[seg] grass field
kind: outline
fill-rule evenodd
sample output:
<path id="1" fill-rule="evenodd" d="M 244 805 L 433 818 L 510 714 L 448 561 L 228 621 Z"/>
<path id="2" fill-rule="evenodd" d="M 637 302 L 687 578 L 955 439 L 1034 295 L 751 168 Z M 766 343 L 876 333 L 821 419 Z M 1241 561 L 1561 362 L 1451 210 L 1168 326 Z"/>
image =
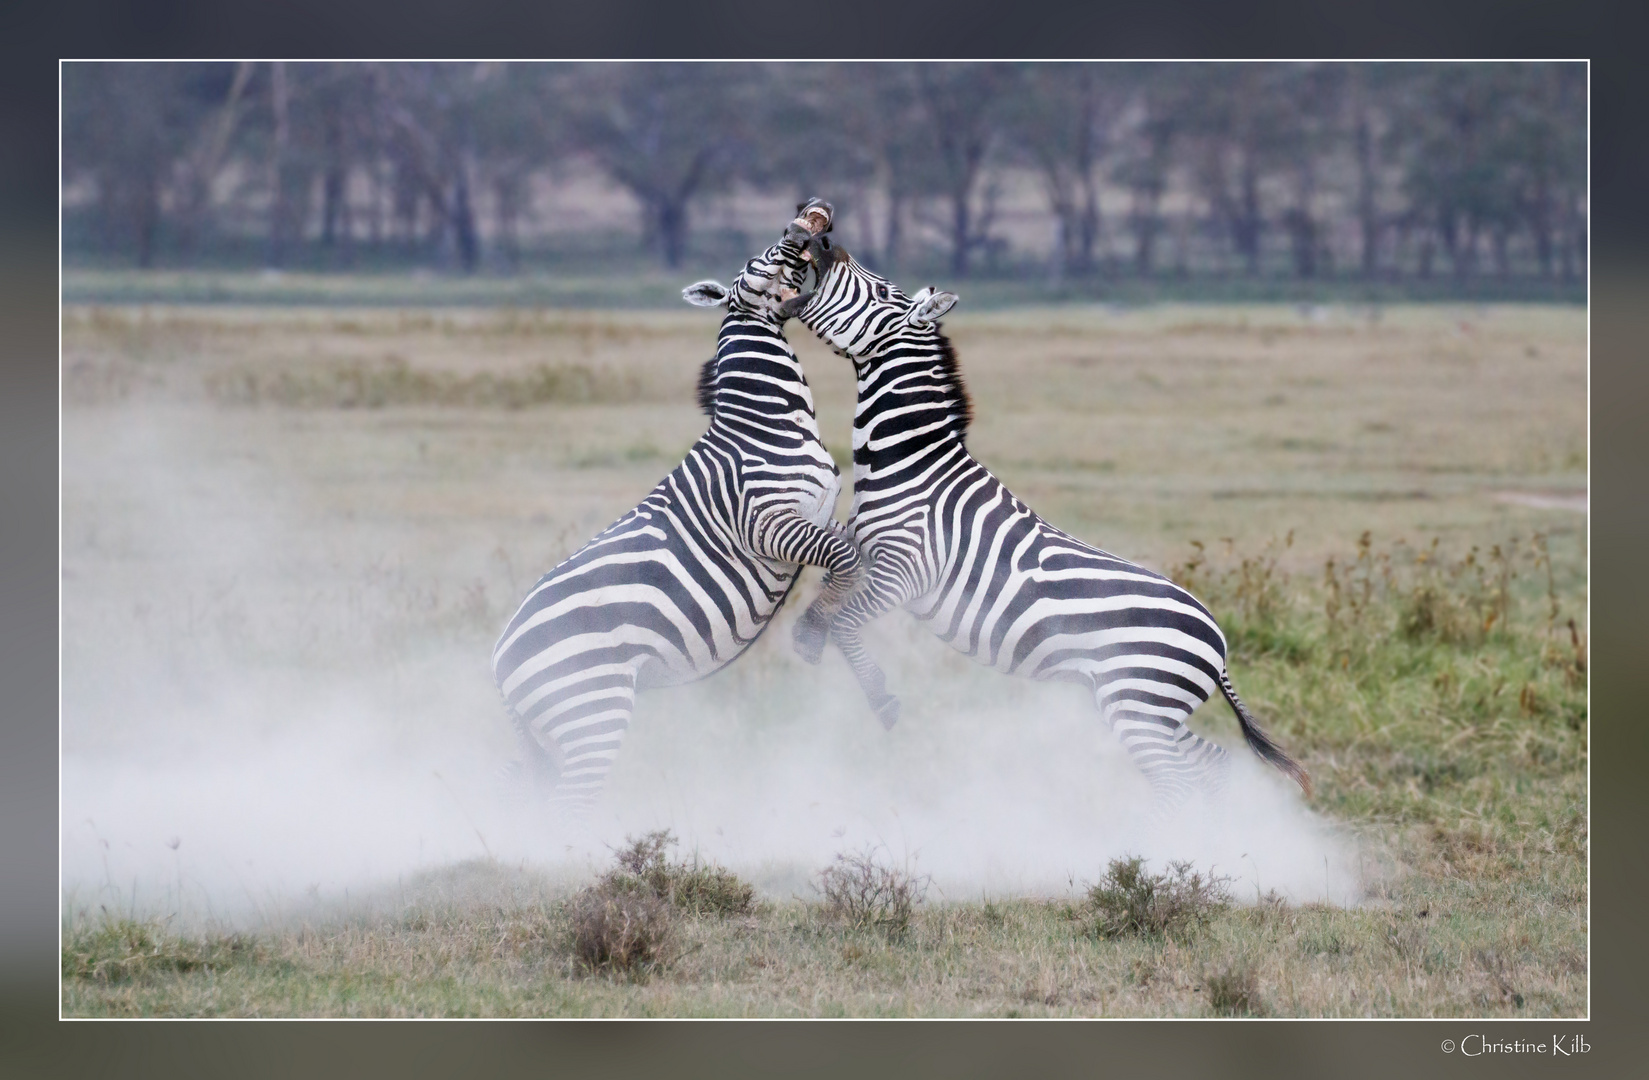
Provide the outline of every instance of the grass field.
<path id="1" fill-rule="evenodd" d="M 878 628 L 907 715 L 890 735 L 869 720 L 839 659 L 808 669 L 787 650 L 794 601 L 747 657 L 708 683 L 643 698 L 593 836 L 577 840 L 495 800 L 488 777 L 510 750 L 486 669 L 491 642 L 529 582 L 645 494 L 703 428 L 691 385 L 715 338 L 713 315 L 641 311 L 70 305 L 63 321 L 63 1011 L 67 1015 L 1583 1015 L 1587 1012 L 1586 369 L 1585 312 L 1562 307 L 1010 309 L 947 319 L 976 403 L 970 448 L 1059 528 L 1178 576 L 1221 616 L 1244 697 L 1318 782 L 1308 809 L 1256 769 L 1243 790 L 1253 801 L 1163 834 L 1128 816 L 1138 783 L 1080 700 L 982 672 L 897 616 Z M 671 914 L 665 960 L 636 973 L 585 973 L 570 947 L 574 896 L 611 862 L 605 848 L 659 827 L 754 883 L 761 901 L 738 916 Z M 1228 879 L 1232 901 L 1167 934 L 1095 934 L 1083 898 L 1114 857 L 1183 858 Z M 902 934 L 833 919 L 816 877 L 836 853 L 867 848 L 932 882 Z M 845 461 L 853 390 L 847 365 L 793 329 L 832 449 Z M 1209 706 L 1192 723 L 1233 746 L 1235 721 Z"/>

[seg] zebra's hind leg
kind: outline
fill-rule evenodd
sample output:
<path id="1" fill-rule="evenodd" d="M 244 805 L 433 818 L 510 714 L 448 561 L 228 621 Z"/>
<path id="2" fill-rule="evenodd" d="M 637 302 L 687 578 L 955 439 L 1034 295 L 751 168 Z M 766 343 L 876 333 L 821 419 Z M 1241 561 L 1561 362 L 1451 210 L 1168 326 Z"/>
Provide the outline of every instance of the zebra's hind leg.
<path id="1" fill-rule="evenodd" d="M 1171 809 L 1183 806 L 1195 795 L 1218 796 L 1227 786 L 1230 765 L 1225 749 L 1193 733 L 1185 722 L 1192 710 L 1184 706 L 1144 703 L 1124 697 L 1108 697 L 1103 689 L 1095 693 L 1102 715 L 1151 787 L 1157 804 Z"/>
<path id="2" fill-rule="evenodd" d="M 505 801 L 514 809 L 541 802 L 552 792 L 560 772 L 559 751 L 553 744 L 548 748 L 542 745 L 529 729 L 528 723 L 512 710 L 507 709 L 512 729 L 516 736 L 519 755 L 499 767 L 497 775 Z"/>
<path id="3" fill-rule="evenodd" d="M 541 702 L 524 726 L 545 755 L 554 760 L 558 768 L 545 800 L 555 812 L 580 822 L 588 820 L 621 746 L 633 712 L 636 684 L 636 672 L 626 668 L 614 672 L 611 668 L 560 687 L 557 693 Z"/>

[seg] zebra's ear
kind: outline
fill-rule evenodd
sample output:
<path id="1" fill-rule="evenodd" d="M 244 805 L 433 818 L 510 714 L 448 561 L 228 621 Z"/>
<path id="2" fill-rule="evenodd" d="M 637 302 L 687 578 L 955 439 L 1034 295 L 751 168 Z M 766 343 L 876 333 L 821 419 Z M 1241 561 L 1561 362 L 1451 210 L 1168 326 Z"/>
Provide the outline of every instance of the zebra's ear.
<path id="1" fill-rule="evenodd" d="M 941 317 L 952 308 L 959 298 L 956 294 L 946 291 L 939 291 L 919 298 L 907 316 L 907 322 L 914 327 L 926 327 Z"/>
<path id="2" fill-rule="evenodd" d="M 724 286 L 714 280 L 703 280 L 682 289 L 683 298 L 691 305 L 705 307 L 714 307 L 726 305 L 730 297 L 730 291 Z"/>

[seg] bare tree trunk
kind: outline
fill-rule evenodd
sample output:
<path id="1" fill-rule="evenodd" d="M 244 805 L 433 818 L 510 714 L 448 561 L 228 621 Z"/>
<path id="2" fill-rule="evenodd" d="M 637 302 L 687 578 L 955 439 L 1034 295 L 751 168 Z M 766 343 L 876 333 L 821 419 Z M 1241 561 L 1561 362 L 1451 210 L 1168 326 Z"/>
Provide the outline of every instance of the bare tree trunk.
<path id="1" fill-rule="evenodd" d="M 1540 273 L 1543 279 L 1549 280 L 1552 275 L 1553 250 L 1550 205 L 1551 200 L 1548 188 L 1548 180 L 1543 162 L 1537 176 L 1535 192 L 1530 215 Z"/>
<path id="2" fill-rule="evenodd" d="M 1448 256 L 1454 276 L 1458 279 L 1463 279 L 1463 259 L 1459 234 L 1458 216 L 1451 210 L 1441 212 L 1438 228 L 1438 232 L 1445 252 Z"/>
<path id="3" fill-rule="evenodd" d="M 1310 160 L 1306 159 L 1299 164 L 1298 191 L 1296 205 L 1288 216 L 1288 222 L 1295 272 L 1299 278 L 1308 279 L 1315 277 L 1317 271 L 1318 241 L 1318 226 L 1311 212 L 1315 186 L 1315 179 Z"/>
<path id="4" fill-rule="evenodd" d="M 1102 149 L 1096 145 L 1095 128 L 1097 123 L 1098 109 L 1093 70 L 1084 64 L 1079 69 L 1082 107 L 1076 149 L 1076 174 L 1080 181 L 1080 208 L 1076 226 L 1076 248 L 1072 271 L 1080 277 L 1092 274 L 1094 249 L 1100 231 L 1100 212 L 1094 175 L 1094 164 Z"/>
<path id="5" fill-rule="evenodd" d="M 224 103 L 219 110 L 209 133 L 202 142 L 189 165 L 187 186 L 180 218 L 180 244 L 187 253 L 194 250 L 211 210 L 211 186 L 219 171 L 236 123 L 239 102 L 252 73 L 253 65 L 244 61 L 238 64 Z"/>
<path id="6" fill-rule="evenodd" d="M 1241 179 L 1241 200 L 1238 220 L 1237 241 L 1238 248 L 1246 263 L 1247 272 L 1251 275 L 1257 274 L 1259 269 L 1260 241 L 1260 216 L 1257 167 L 1251 150 L 1244 149 Z"/>
<path id="7" fill-rule="evenodd" d="M 1457 281 L 1464 282 L 1474 275 L 1478 237 L 1476 223 L 1472 216 L 1450 213 L 1444 232 L 1445 247 L 1450 257 L 1453 273 Z"/>
<path id="8" fill-rule="evenodd" d="M 952 246 L 951 271 L 959 279 L 966 279 L 968 272 L 972 235 L 968 192 L 965 188 L 959 191 L 953 189 L 949 196 L 952 206 Z"/>
<path id="9" fill-rule="evenodd" d="M 133 220 L 135 225 L 138 266 L 145 269 L 153 267 L 160 215 L 158 181 L 151 173 L 146 172 L 138 180 L 134 194 Z"/>
<path id="10" fill-rule="evenodd" d="M 1585 213 L 1576 205 L 1571 212 L 1575 251 L 1580 268 L 1584 272 L 1587 263 L 1588 241 L 1588 231 Z"/>
<path id="11" fill-rule="evenodd" d="M 1160 225 L 1157 208 L 1161 190 L 1153 183 L 1135 187 L 1130 217 L 1135 237 L 1134 270 L 1137 276 L 1144 278 L 1151 276 L 1155 268 L 1155 246 Z"/>
<path id="12" fill-rule="evenodd" d="M 472 203 L 469 192 L 469 169 L 466 162 L 458 161 L 449 216 L 461 268 L 464 273 L 473 273 L 478 267 L 480 255 L 478 234 Z"/>
<path id="13" fill-rule="evenodd" d="M 383 240 L 384 208 L 384 185 L 381 165 L 375 160 L 370 167 L 371 205 L 368 226 L 369 244 L 376 252 Z"/>
<path id="14" fill-rule="evenodd" d="M 1084 175 L 1083 188 L 1083 203 L 1079 220 L 1076 261 L 1073 270 L 1079 276 L 1089 276 L 1095 268 L 1094 252 L 1100 233 L 1101 220 L 1096 185 L 1093 181 L 1091 164 Z"/>
<path id="15" fill-rule="evenodd" d="M 1361 271 L 1364 279 L 1372 279 L 1377 272 L 1379 230 L 1375 194 L 1375 171 L 1372 134 L 1366 106 L 1359 102 L 1355 134 L 1355 148 L 1358 172 L 1357 206 L 1361 237 Z"/>
<path id="16" fill-rule="evenodd" d="M 337 105 L 333 105 L 328 111 L 325 136 L 326 148 L 326 163 L 323 179 L 322 232 L 321 240 L 324 247 L 332 248 L 336 243 L 340 219 L 344 211 L 343 203 L 346 196 L 347 166 L 345 159 L 342 119 Z"/>
<path id="17" fill-rule="evenodd" d="M 654 214 L 666 267 L 674 269 L 679 267 L 685 250 L 688 225 L 688 214 L 685 199 L 666 195 L 660 195 L 655 198 Z"/>
<path id="18" fill-rule="evenodd" d="M 1073 268 L 1075 263 L 1076 229 L 1075 212 L 1066 189 L 1064 179 L 1056 162 L 1044 158 L 1042 163 L 1044 182 L 1050 205 L 1056 220 L 1054 252 L 1050 264 L 1050 278 L 1055 282 L 1061 279 L 1065 271 Z"/>
<path id="19" fill-rule="evenodd" d="M 525 179 L 514 167 L 507 167 L 494 178 L 495 214 L 498 232 L 498 246 L 508 272 L 513 273 L 519 271 L 520 255 L 517 227 L 522 208 Z"/>
<path id="20" fill-rule="evenodd" d="M 285 172 L 287 148 L 289 139 L 288 106 L 288 92 L 284 62 L 272 62 L 271 81 L 271 98 L 274 126 L 270 166 L 270 180 L 272 193 L 267 260 L 269 266 L 278 268 L 285 264 L 289 207 Z"/>

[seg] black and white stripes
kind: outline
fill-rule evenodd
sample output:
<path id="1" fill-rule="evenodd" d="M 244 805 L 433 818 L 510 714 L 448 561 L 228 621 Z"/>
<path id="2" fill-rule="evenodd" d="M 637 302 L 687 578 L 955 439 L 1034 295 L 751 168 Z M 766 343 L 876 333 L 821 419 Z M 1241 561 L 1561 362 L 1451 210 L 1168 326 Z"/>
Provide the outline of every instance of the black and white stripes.
<path id="1" fill-rule="evenodd" d="M 909 297 L 821 237 L 809 242 L 821 276 L 815 292 L 791 299 L 783 307 L 856 366 L 858 401 L 854 424 L 854 498 L 848 529 L 868 563 L 863 582 L 843 603 L 824 598 L 796 624 L 796 649 L 816 662 L 828 636 L 843 650 L 879 718 L 890 728 L 898 718 L 899 700 L 887 692 L 883 673 L 864 646 L 860 628 L 893 607 L 905 607 L 955 648 L 1004 673 L 1081 682 L 1089 687 L 1102 714 L 1158 793 L 1171 800 L 1224 783 L 1224 750 L 1192 733 L 1184 720 L 1216 691 L 1228 697 L 1250 746 L 1309 790 L 1308 776 L 1257 725 L 1226 677 L 1226 640 L 1205 606 L 1164 577 L 1079 541 L 1044 522 L 967 452 L 964 441 L 972 410 L 954 353 L 936 321 L 957 299 L 929 288 Z"/>
<path id="2" fill-rule="evenodd" d="M 637 506 L 537 582 L 508 624 L 493 653 L 495 679 L 522 739 L 532 775 L 576 815 L 586 813 L 601 789 L 629 725 L 636 690 L 699 679 L 732 661 L 758 637 L 789 592 L 803 563 L 826 567 L 835 603 L 858 581 L 861 558 L 831 522 L 839 486 L 838 470 L 822 443 L 810 390 L 794 353 L 781 334 L 780 299 L 801 283 L 807 229 L 793 223 L 783 240 L 747 264 L 730 289 L 705 281 L 683 290 L 688 300 L 701 305 L 727 305 L 715 354 L 700 379 L 700 398 L 711 424 L 680 464 Z"/>

